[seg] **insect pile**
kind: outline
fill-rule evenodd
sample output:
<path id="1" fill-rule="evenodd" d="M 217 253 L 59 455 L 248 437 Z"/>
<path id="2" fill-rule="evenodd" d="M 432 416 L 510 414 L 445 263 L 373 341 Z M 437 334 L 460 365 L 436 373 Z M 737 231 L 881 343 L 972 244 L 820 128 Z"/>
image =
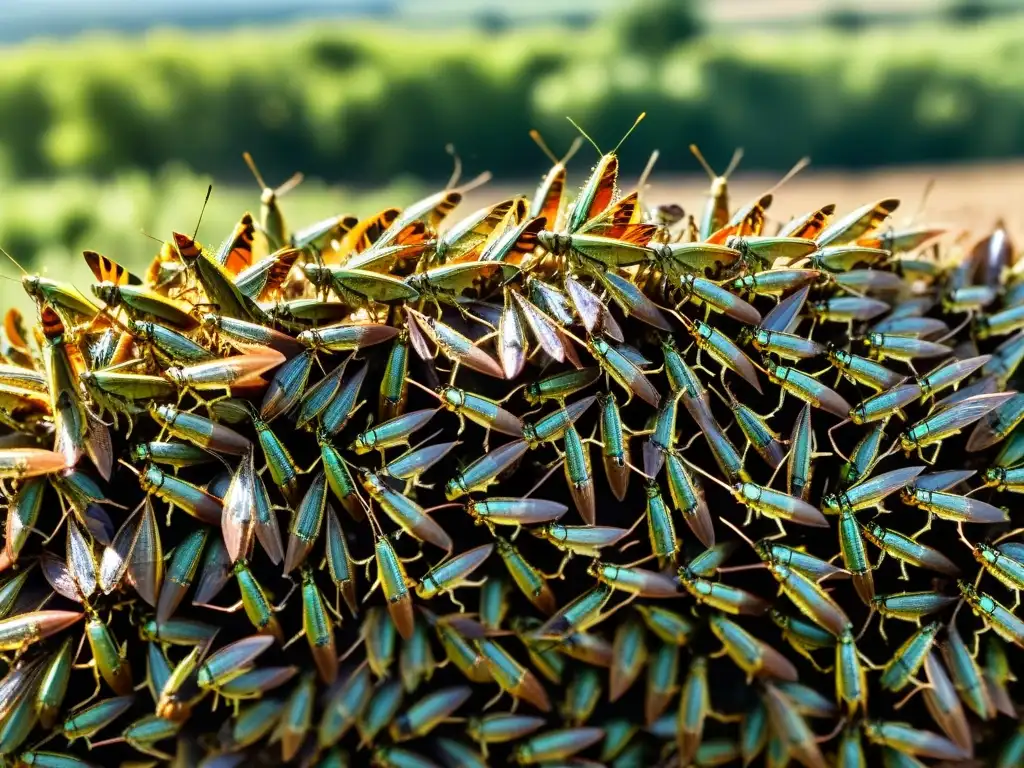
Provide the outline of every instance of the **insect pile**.
<path id="1" fill-rule="evenodd" d="M 83 254 L 97 279 L 88 291 L 38 274 L 21 280 L 38 307 L 31 325 L 9 310 L 0 337 L 0 476 L 7 509 L 0 582 L 0 765 L 59 768 L 130 761 L 132 765 L 480 766 L 503 763 L 588 766 L 971 764 L 1014 766 L 1024 762 L 1015 673 L 1024 626 L 1017 614 L 1024 581 L 1024 546 L 1014 494 L 1024 492 L 1024 396 L 1016 391 L 1024 348 L 1024 267 L 1002 226 L 976 241 L 944 227 L 894 224 L 895 198 L 837 214 L 831 204 L 779 224 L 768 220 L 774 189 L 735 209 L 719 175 L 699 219 L 674 206 L 647 207 L 638 190 L 620 194 L 616 150 L 604 153 L 571 201 L 564 159 L 555 163 L 534 196 L 508 198 L 453 222 L 451 214 L 473 182 L 364 219 L 343 215 L 292 231 L 281 212 L 285 185 L 262 188 L 258 217 L 246 213 L 218 250 L 176 232 L 140 276 L 95 251 Z"/>

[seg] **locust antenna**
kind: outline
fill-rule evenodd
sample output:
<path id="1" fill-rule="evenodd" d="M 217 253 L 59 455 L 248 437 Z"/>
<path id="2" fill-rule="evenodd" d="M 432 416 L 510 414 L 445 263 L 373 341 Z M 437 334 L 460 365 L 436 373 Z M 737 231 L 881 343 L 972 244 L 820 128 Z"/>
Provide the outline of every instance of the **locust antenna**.
<path id="1" fill-rule="evenodd" d="M 0 251 L 24 274 L 29 274 L 24 268 L 11 254 L 1 247 L 0 246 Z"/>
<path id="2" fill-rule="evenodd" d="M 744 534 L 741 529 L 724 517 L 720 517 L 721 521 L 731 528 L 745 541 L 756 551 L 756 547 L 753 541 L 748 536 Z"/>
<path id="3" fill-rule="evenodd" d="M 196 227 L 192 239 L 194 243 L 206 208 L 212 192 L 212 183 L 208 187 L 208 188 Z"/>
<path id="4" fill-rule="evenodd" d="M 571 117 L 567 117 L 567 120 L 577 129 L 584 139 L 586 139 L 595 149 L 600 156 L 604 154 L 594 140 L 585 132 L 583 128 L 574 121 Z"/>
<path id="5" fill-rule="evenodd" d="M 734 492 L 734 489 L 715 476 L 705 470 L 682 456 L 678 457 L 686 464 L 699 473 L 717 484 L 732 493 Z"/>
<path id="6" fill-rule="evenodd" d="M 138 470 L 132 465 L 124 460 L 119 458 L 117 462 L 121 464 L 125 467 L 138 477 L 140 474 Z"/>
<path id="7" fill-rule="evenodd" d="M 439 400 L 442 398 L 438 393 L 419 382 L 419 381 L 406 377 L 405 380 L 406 383 L 411 384 L 424 391 L 431 395 Z"/>
<path id="8" fill-rule="evenodd" d="M 297 171 L 287 180 L 274 190 L 275 197 L 281 197 L 302 183 L 304 179 L 304 174 Z"/>
<path id="9" fill-rule="evenodd" d="M 646 112 L 642 112 L 636 119 L 632 126 L 630 128 L 620 140 L 610 154 L 616 154 L 619 149 L 626 140 L 646 116 Z"/>
<path id="10" fill-rule="evenodd" d="M 699 149 L 696 144 L 690 144 L 689 148 L 691 152 L 705 171 L 710 179 L 713 181 L 718 177 L 717 175 L 710 166 Z"/>
<path id="11" fill-rule="evenodd" d="M 562 164 L 563 161 L 559 160 L 544 141 L 539 131 L 532 129 L 528 132 L 531 138 L 554 165 Z M 576 141 L 580 141 L 580 138 L 576 136 Z"/>
<path id="12" fill-rule="evenodd" d="M 638 181 L 637 189 L 638 193 L 642 193 L 647 184 L 649 177 L 653 171 L 655 165 L 660 156 L 659 150 L 655 149 L 652 153 Z"/>
<path id="13" fill-rule="evenodd" d="M 729 164 L 723 176 L 727 178 L 736 170 L 744 155 L 744 151 L 742 147 L 735 149 Z"/>
<path id="14" fill-rule="evenodd" d="M 543 476 L 522 498 L 528 498 L 542 486 L 550 477 L 554 471 L 558 469 L 558 463 L 549 468 Z"/>
<path id="15" fill-rule="evenodd" d="M 996 539 L 993 543 L 993 545 L 997 545 L 1007 539 L 1013 536 L 1021 533 L 1024 529 L 1018 528 L 1003 534 Z"/>
<path id="16" fill-rule="evenodd" d="M 490 171 L 485 171 L 476 176 L 476 177 L 459 188 L 458 191 L 462 193 L 466 193 L 489 182 L 493 176 Z"/>
<path id="17" fill-rule="evenodd" d="M 264 189 L 269 189 L 262 176 L 251 155 L 247 150 L 241 154 L 245 162 L 254 176 L 259 185 Z"/>
<path id="18" fill-rule="evenodd" d="M 453 171 L 448 182 L 444 189 L 451 189 L 457 184 L 462 172 L 462 164 L 461 159 L 452 143 L 446 145 L 445 150 L 453 159 L 454 164 Z"/>
<path id="19" fill-rule="evenodd" d="M 769 194 L 774 192 L 809 165 L 810 165 L 811 161 L 807 155 L 798 160 L 783 178 L 768 190 L 765 194 Z"/>
<path id="20" fill-rule="evenodd" d="M 935 176 L 928 179 L 925 185 L 919 205 L 917 210 L 910 219 L 908 223 L 912 223 L 918 219 L 923 214 L 936 182 Z"/>
<path id="21" fill-rule="evenodd" d="M 573 140 L 566 154 L 560 162 L 563 166 L 568 163 L 582 145 L 583 141 L 582 137 L 576 136 Z"/>

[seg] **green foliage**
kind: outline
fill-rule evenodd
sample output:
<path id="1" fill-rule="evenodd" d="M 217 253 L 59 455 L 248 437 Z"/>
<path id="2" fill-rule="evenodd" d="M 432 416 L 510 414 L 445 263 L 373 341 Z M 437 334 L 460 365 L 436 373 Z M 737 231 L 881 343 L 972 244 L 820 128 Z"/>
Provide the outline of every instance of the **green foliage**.
<path id="1" fill-rule="evenodd" d="M 997 10 L 992 3 L 987 0 L 950 0 L 945 11 L 947 17 L 953 23 L 959 24 L 980 22 L 995 14 Z"/>
<path id="2" fill-rule="evenodd" d="M 829 10 L 825 15 L 824 20 L 827 25 L 841 32 L 854 33 L 862 31 L 868 25 L 868 19 L 865 14 L 855 7 L 839 5 Z"/>
<path id="3" fill-rule="evenodd" d="M 626 168 L 643 164 L 643 143 L 660 146 L 663 171 L 693 169 L 684 145 L 695 140 L 712 156 L 728 156 L 736 144 L 747 147 L 746 167 L 783 168 L 807 152 L 818 167 L 959 160 L 1024 153 L 1024 66 L 1024 25 L 1004 20 L 964 27 L 920 26 L 913 35 L 878 29 L 852 37 L 836 31 L 716 34 L 677 46 L 681 21 L 669 22 L 671 4 L 653 0 L 633 22 L 574 31 L 563 28 L 518 29 L 484 39 L 477 30 L 426 33 L 367 25 L 320 25 L 202 35 L 164 31 L 136 39 L 93 36 L 67 42 L 36 42 L 0 52 L 0 172 L 19 180 L 71 173 L 110 178 L 129 169 L 154 173 L 173 160 L 219 179 L 251 184 L 239 154 L 250 150 L 272 184 L 299 170 L 331 182 L 380 185 L 404 173 L 438 181 L 451 172 L 444 146 L 453 142 L 471 175 L 487 167 L 500 179 L 542 173 L 545 161 L 526 136 L 529 128 L 539 128 L 552 146 L 566 146 L 573 134 L 564 116 L 577 118 L 599 142 L 611 145 L 641 110 L 649 112 L 640 141 L 625 146 Z M 663 20 L 644 32 L 643 19 Z"/>
<path id="4" fill-rule="evenodd" d="M 640 0 L 634 3 L 625 5 L 612 19 L 621 47 L 626 51 L 656 57 L 662 56 L 678 45 L 689 42 L 703 32 L 704 23 L 697 0 Z"/>

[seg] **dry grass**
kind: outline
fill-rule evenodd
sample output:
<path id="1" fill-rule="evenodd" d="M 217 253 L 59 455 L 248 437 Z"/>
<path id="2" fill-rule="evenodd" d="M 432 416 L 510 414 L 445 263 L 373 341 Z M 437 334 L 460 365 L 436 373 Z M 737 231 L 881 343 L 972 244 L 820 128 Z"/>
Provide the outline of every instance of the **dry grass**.
<path id="1" fill-rule="evenodd" d="M 773 222 L 781 223 L 793 216 L 833 202 L 840 214 L 882 197 L 896 197 L 904 202 L 893 221 L 896 226 L 903 226 L 913 217 L 917 223 L 945 224 L 981 233 L 1002 217 L 1013 233 L 1024 233 L 1024 212 L 1018 203 L 1024 196 L 1024 161 L 960 166 L 888 168 L 855 173 L 807 170 L 793 179 L 778 191 L 770 211 Z M 667 179 L 656 172 L 647 194 L 649 203 L 677 202 L 689 213 L 700 215 L 708 188 L 707 178 L 701 175 L 688 175 Z M 739 173 L 730 182 L 730 197 L 734 207 L 762 194 L 779 180 L 777 176 Z M 477 206 L 529 189 L 530 183 L 489 185 L 473 193 L 460 210 L 467 213 Z M 934 184 L 923 211 L 919 212 L 924 192 L 930 179 Z"/>

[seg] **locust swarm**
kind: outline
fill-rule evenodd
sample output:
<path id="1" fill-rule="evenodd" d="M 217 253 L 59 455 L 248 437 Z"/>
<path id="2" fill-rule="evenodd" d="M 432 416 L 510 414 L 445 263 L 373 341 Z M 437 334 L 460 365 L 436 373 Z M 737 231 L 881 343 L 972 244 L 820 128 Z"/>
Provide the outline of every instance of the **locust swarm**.
<path id="1" fill-rule="evenodd" d="M 246 213 L 216 251 L 176 232 L 140 275 L 95 251 L 83 254 L 97 281 L 84 291 L 56 278 L 24 274 L 35 317 L 8 310 L 0 336 L 0 475 L 7 514 L 0 564 L 0 765 L 63 768 L 91 765 L 481 766 L 499 764 L 643 766 L 1024 764 L 1015 672 L 1024 625 L 1017 616 L 1024 566 L 1018 495 L 1024 488 L 1024 396 L 1016 391 L 1024 348 L 1024 265 L 1002 225 L 981 236 L 894 219 L 900 201 L 887 197 L 847 212 L 829 205 L 782 222 L 770 218 L 774 190 L 735 208 L 728 197 L 728 172 L 713 179 L 702 214 L 645 203 L 643 190 L 619 192 L 617 152 L 603 153 L 574 197 L 561 161 L 535 136 L 554 164 L 534 196 L 505 199 L 458 219 L 451 214 L 473 182 L 364 219 L 346 215 L 290 230 L 281 198 L 300 176 L 275 189 L 263 183 L 258 216 Z"/>

